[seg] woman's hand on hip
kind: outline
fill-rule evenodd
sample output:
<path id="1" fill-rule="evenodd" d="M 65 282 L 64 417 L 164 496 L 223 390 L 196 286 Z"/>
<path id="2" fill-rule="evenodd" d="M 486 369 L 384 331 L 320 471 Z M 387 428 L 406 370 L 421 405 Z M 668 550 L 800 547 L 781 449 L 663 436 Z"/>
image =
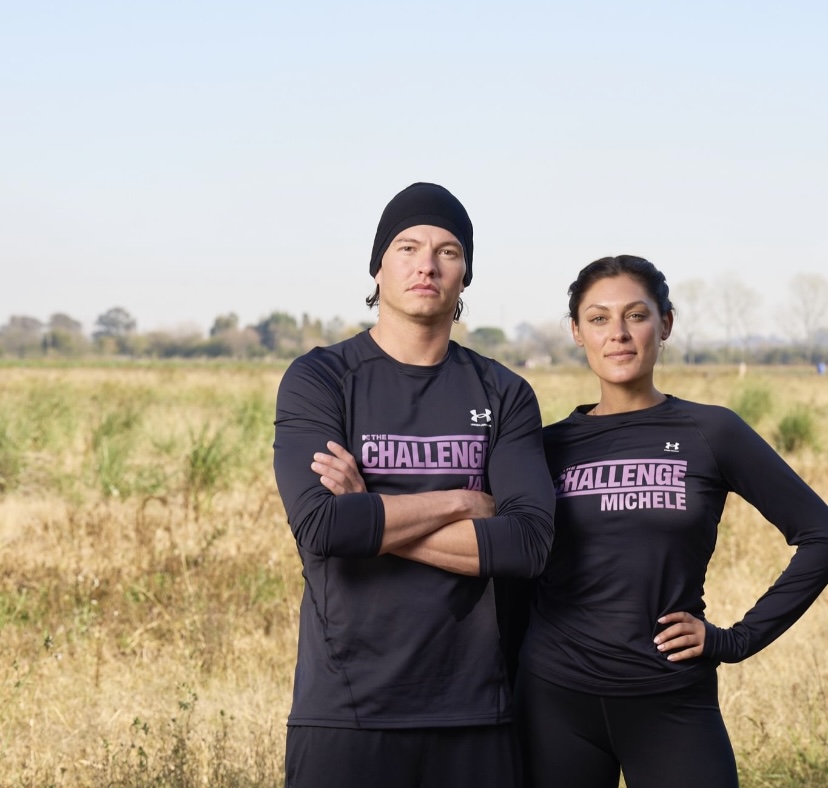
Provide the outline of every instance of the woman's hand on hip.
<path id="1" fill-rule="evenodd" d="M 669 661 L 680 661 L 702 656 L 705 639 L 705 629 L 704 622 L 700 619 L 687 612 L 675 612 L 664 615 L 657 620 L 659 624 L 666 625 L 665 629 L 654 638 L 654 642 L 660 652 L 665 653 Z"/>

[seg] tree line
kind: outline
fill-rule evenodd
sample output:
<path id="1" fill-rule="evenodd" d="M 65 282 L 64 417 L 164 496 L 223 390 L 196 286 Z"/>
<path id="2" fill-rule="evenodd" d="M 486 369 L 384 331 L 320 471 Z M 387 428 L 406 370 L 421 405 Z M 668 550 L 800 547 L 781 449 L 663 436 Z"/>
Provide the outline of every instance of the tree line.
<path id="1" fill-rule="evenodd" d="M 303 314 L 299 317 L 277 310 L 253 324 L 243 326 L 234 312 L 216 316 L 207 336 L 198 332 L 138 331 L 138 320 L 126 309 L 117 305 L 98 316 L 90 334 L 85 333 L 81 323 L 65 313 L 55 313 L 45 322 L 27 315 L 12 315 L 0 329 L 0 358 L 19 358 L 113 356 L 137 358 L 270 358 L 291 359 L 315 346 L 332 344 L 371 326 L 373 321 L 350 324 L 338 318 L 326 321 Z M 695 364 L 722 363 L 796 364 L 825 364 L 828 360 L 828 281 L 822 274 L 797 274 L 790 280 L 785 308 L 768 313 L 757 293 L 745 282 L 728 275 L 712 283 L 697 279 L 678 283 L 671 292 L 677 313 L 676 325 L 664 359 L 668 362 Z M 455 326 L 453 337 L 462 344 L 516 366 L 534 366 L 580 362 L 583 353 L 572 344 L 565 320 L 541 325 L 520 323 L 511 339 L 501 327 L 487 326 L 471 329 L 462 322 Z"/>
<path id="2" fill-rule="evenodd" d="M 97 317 L 91 334 L 84 333 L 81 322 L 64 313 L 55 313 L 45 322 L 29 316 L 13 315 L 6 324 L 0 327 L 0 355 L 7 357 L 34 358 L 39 356 L 78 357 L 93 355 L 144 358 L 208 358 L 217 357 L 248 358 L 267 357 L 290 358 L 315 345 L 333 343 L 359 330 L 363 326 L 349 326 L 337 318 L 325 324 L 304 314 L 300 320 L 284 312 L 274 312 L 255 324 L 242 326 L 237 315 L 230 313 L 217 316 L 206 337 L 194 330 L 139 332 L 137 319 L 124 307 L 118 306 L 109 309 Z"/>

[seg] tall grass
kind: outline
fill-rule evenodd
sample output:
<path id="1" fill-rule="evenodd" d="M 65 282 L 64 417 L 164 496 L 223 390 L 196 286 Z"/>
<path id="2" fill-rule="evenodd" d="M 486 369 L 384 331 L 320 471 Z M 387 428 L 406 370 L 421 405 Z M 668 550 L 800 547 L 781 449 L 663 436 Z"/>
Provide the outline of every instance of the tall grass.
<path id="1" fill-rule="evenodd" d="M 780 420 L 775 435 L 775 444 L 780 451 L 788 453 L 795 452 L 807 447 L 819 449 L 820 444 L 817 435 L 817 423 L 812 410 L 799 403 Z"/>
<path id="2" fill-rule="evenodd" d="M 763 418 L 772 410 L 772 397 L 768 386 L 749 383 L 739 387 L 730 397 L 729 406 L 754 428 L 758 427 Z"/>
<path id="3" fill-rule="evenodd" d="M 5 493 L 13 489 L 17 484 L 22 467 L 23 453 L 17 441 L 13 426 L 8 418 L 0 415 L 0 493 Z"/>
<path id="4" fill-rule="evenodd" d="M 272 476 L 273 403 L 281 372 L 263 366 L 173 365 L 2 369 L 0 380 L 0 478 L 0 581 L 0 784 L 28 786 L 281 785 L 285 722 L 290 700 L 302 571 Z M 828 786 L 828 657 L 825 653 L 828 599 L 821 599 L 792 630 L 750 661 L 720 668 L 722 704 L 740 764 L 743 786 Z M 708 616 L 724 626 L 737 620 L 783 569 L 791 551 L 777 532 L 738 499 L 728 504 L 708 582 Z M 812 433 L 828 446 L 828 385 L 815 375 L 769 370 L 748 373 L 772 396 L 756 427 L 770 440 L 784 415 L 803 405 L 813 414 Z M 565 416 L 577 402 L 597 400 L 595 381 L 579 368 L 526 373 L 538 393 L 545 421 Z M 666 367 L 659 371 L 662 390 L 688 398 L 725 404 L 745 382 L 727 370 L 689 370 Z M 828 473 L 821 450 L 809 444 L 785 456 L 824 497 L 828 491 Z"/>
<path id="5" fill-rule="evenodd" d="M 94 461 L 94 469 L 103 497 L 128 496 L 135 485 L 129 477 L 129 459 L 134 445 L 133 436 L 140 422 L 140 414 L 132 405 L 126 405 L 119 409 L 110 411 L 93 428 L 91 438 L 91 450 Z"/>

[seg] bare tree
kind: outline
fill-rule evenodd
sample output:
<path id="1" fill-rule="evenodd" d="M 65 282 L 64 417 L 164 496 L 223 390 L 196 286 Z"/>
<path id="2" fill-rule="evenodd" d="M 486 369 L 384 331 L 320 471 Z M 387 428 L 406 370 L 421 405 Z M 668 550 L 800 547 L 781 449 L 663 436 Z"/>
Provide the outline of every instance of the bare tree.
<path id="1" fill-rule="evenodd" d="M 48 323 L 48 329 L 51 331 L 64 331 L 70 334 L 82 334 L 82 324 L 78 321 L 64 313 L 53 313 L 50 317 Z"/>
<path id="2" fill-rule="evenodd" d="M 758 292 L 733 274 L 728 274 L 715 281 L 715 300 L 717 304 L 717 317 L 724 329 L 729 361 L 732 344 L 737 341 L 741 348 L 741 362 L 749 361 L 749 344 L 753 328 L 756 311 L 761 301 L 761 297 Z"/>
<path id="3" fill-rule="evenodd" d="M 83 333 L 83 328 L 81 323 L 65 313 L 53 313 L 49 319 L 44 336 L 44 343 L 48 348 L 50 352 L 56 352 L 62 355 L 77 355 L 84 351 L 89 344 Z"/>
<path id="4" fill-rule="evenodd" d="M 790 298 L 789 325 L 795 327 L 804 344 L 807 360 L 812 363 L 815 361 L 814 351 L 820 331 L 828 329 L 828 280 L 820 274 L 808 273 L 801 273 L 794 276 L 789 282 Z"/>
<path id="5" fill-rule="evenodd" d="M 12 315 L 7 324 L 0 329 L 0 348 L 6 352 L 12 353 L 21 357 L 33 355 L 42 352 L 43 326 L 42 322 L 36 318 L 24 315 Z"/>
<path id="6" fill-rule="evenodd" d="M 682 340 L 684 348 L 684 357 L 687 364 L 696 364 L 696 340 L 703 337 L 704 332 L 703 319 L 709 311 L 710 296 L 708 287 L 702 279 L 692 279 L 679 283 L 671 288 L 671 295 L 676 311 L 676 334 L 678 339 Z"/>

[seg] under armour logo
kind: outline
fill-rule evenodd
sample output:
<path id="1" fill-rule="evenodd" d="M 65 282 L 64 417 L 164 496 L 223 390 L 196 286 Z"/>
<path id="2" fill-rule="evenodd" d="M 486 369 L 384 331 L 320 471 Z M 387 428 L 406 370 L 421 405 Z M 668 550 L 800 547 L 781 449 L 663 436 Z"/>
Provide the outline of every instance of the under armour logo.
<path id="1" fill-rule="evenodd" d="M 664 452 L 670 452 L 677 453 L 679 450 L 679 442 L 672 443 L 668 441 L 665 445 Z"/>
<path id="2" fill-rule="evenodd" d="M 478 423 L 482 422 L 487 423 L 491 422 L 491 409 L 485 409 L 482 413 L 478 413 L 476 409 L 472 409 L 470 412 L 473 422 Z"/>

